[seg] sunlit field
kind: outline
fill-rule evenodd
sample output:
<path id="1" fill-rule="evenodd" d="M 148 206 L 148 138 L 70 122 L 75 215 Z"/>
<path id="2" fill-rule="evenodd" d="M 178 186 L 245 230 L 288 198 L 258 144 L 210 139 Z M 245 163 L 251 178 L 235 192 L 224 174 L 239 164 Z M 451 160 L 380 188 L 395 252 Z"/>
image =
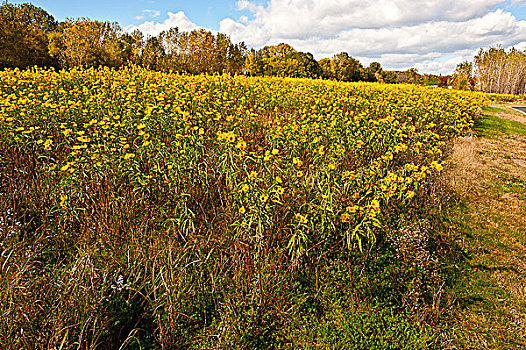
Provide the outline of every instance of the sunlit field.
<path id="1" fill-rule="evenodd" d="M 442 281 L 430 265 L 434 261 L 428 248 L 429 208 L 438 203 L 434 189 L 453 139 L 473 126 L 474 118 L 486 102 L 482 94 L 416 86 L 234 76 L 188 76 L 153 72 L 142 68 L 57 71 L 36 69 L 0 71 L 0 347 L 59 348 L 148 348 L 292 348 L 327 343 L 329 326 L 357 317 L 368 334 L 345 343 L 375 341 L 377 345 L 427 347 L 433 338 L 414 322 L 401 320 L 395 315 L 429 305 Z M 392 313 L 379 316 L 372 311 L 377 304 L 388 305 Z M 382 322 L 367 324 L 363 320 L 391 318 L 392 328 Z"/>

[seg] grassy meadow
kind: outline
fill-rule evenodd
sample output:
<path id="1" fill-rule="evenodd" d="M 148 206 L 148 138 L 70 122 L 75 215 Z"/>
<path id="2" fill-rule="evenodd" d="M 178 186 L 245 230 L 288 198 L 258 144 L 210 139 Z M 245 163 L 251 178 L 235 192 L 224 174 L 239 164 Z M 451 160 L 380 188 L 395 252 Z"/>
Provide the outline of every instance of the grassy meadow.
<path id="1" fill-rule="evenodd" d="M 409 85 L 393 85 L 284 78 L 166 74 L 133 67 L 120 69 L 4 70 L 0 74 L 0 348 L 11 349 L 335 349 L 339 348 L 388 349 L 441 348 L 439 336 L 430 325 L 440 312 L 445 282 L 437 252 L 444 249 L 437 233 L 443 229 L 444 185 L 441 176 L 454 139 L 469 130 L 488 99 L 481 94 Z"/>

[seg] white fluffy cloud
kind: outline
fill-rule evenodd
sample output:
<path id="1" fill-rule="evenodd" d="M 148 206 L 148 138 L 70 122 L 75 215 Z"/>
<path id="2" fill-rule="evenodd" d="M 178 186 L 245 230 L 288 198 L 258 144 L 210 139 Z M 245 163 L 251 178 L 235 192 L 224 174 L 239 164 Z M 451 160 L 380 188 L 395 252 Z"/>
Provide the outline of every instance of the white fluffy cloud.
<path id="1" fill-rule="evenodd" d="M 331 37 L 342 31 L 351 28 L 382 28 L 388 26 L 406 26 L 435 21 L 447 20 L 452 21 L 463 21 L 482 16 L 503 0 L 478 0 L 474 1 L 464 0 L 321 0 L 270 0 L 265 7 L 246 0 L 242 0 L 237 3 L 239 9 L 246 9 L 252 12 L 255 17 L 251 24 L 256 25 L 269 35 L 273 37 L 292 38 L 301 36 Z"/>
<path id="2" fill-rule="evenodd" d="M 183 11 L 180 11 L 176 13 L 168 12 L 168 18 L 162 22 L 147 21 L 137 26 L 127 26 L 125 30 L 132 31 L 138 29 L 145 34 L 150 35 L 157 35 L 163 31 L 169 29 L 173 27 L 178 27 L 182 31 L 190 31 L 196 29 L 200 27 L 194 23 L 187 17 Z M 152 17 L 156 17 L 161 14 L 153 11 Z"/>
<path id="3" fill-rule="evenodd" d="M 238 19 L 226 18 L 219 23 L 219 31 L 229 34 L 234 42 L 242 41 L 254 48 L 285 42 L 302 51 L 311 52 L 316 58 L 329 57 L 344 50 L 364 62 L 379 61 L 386 69 L 404 69 L 415 66 L 422 72 L 451 73 L 458 62 L 467 59 L 471 60 L 478 49 L 498 44 L 508 47 L 515 45 L 524 45 L 526 34 L 526 21 L 517 19 L 514 15 L 503 9 L 509 4 L 516 6 L 526 6 L 525 0 L 354 0 L 243 0 L 238 0 L 237 8 L 251 13 L 250 18 L 244 15 Z M 198 28 L 181 11 L 176 14 L 169 13 L 169 18 L 162 23 L 146 22 L 137 27 L 146 33 L 155 34 L 171 26 L 177 26 L 184 31 Z"/>

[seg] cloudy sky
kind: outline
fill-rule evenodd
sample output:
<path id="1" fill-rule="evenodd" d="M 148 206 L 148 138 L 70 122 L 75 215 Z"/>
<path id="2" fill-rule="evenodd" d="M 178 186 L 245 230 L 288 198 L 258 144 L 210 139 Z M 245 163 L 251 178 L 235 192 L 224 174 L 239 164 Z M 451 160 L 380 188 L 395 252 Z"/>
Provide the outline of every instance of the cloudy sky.
<path id="1" fill-rule="evenodd" d="M 421 73 L 452 73 L 458 63 L 464 60 L 471 60 L 479 49 L 499 44 L 507 48 L 513 46 L 526 50 L 526 0 L 278 0 L 174 0 L 128 0 L 106 1 L 100 0 L 82 1 L 59 0 L 55 1 L 33 0 L 33 4 L 44 8 L 59 20 L 67 18 L 86 17 L 93 19 L 116 21 L 127 30 L 139 29 L 146 34 L 154 35 L 165 29 L 176 26 L 183 30 L 204 28 L 229 34 L 234 42 L 244 41 L 248 46 L 255 48 L 285 42 L 302 51 L 310 52 L 318 59 L 346 51 L 366 65 L 373 61 L 379 61 L 385 69 L 406 69 L 415 66 Z"/>

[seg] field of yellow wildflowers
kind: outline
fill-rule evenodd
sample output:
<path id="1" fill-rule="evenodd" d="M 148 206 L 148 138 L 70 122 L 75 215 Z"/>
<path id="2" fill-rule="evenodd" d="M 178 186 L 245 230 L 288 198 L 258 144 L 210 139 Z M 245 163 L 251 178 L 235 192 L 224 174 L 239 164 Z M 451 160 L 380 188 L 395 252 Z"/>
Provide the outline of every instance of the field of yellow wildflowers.
<path id="1" fill-rule="evenodd" d="M 344 291 L 355 282 L 355 264 L 363 272 L 370 253 L 394 245 L 393 232 L 403 232 L 403 225 L 423 221 L 418 209 L 432 200 L 429 188 L 442 169 L 450 140 L 469 128 L 486 99 L 480 94 L 404 85 L 389 85 L 278 78 L 255 78 L 224 76 L 189 76 L 159 73 L 133 67 L 114 70 L 106 68 L 55 72 L 41 69 L 0 71 L 0 274 L 0 345 L 5 348 L 74 346 L 69 348 L 115 348 L 122 346 L 149 348 L 260 348 L 293 346 L 300 338 L 324 343 L 314 335 L 303 336 L 307 331 L 301 316 L 330 308 L 321 297 L 337 284 Z M 422 336 L 415 328 L 414 333 L 392 331 L 412 339 L 416 348 Z"/>

